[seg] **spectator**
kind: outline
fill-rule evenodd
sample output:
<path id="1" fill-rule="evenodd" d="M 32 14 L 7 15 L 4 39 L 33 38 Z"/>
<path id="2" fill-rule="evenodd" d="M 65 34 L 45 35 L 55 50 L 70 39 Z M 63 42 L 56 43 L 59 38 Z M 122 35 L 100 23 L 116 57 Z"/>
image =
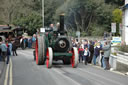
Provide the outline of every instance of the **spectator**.
<path id="1" fill-rule="evenodd" d="M 10 49 L 10 44 L 9 46 L 7 41 L 6 46 L 7 44 L 7 59 L 6 64 L 10 63 L 9 62 L 10 54 L 11 54 Z"/>
<path id="2" fill-rule="evenodd" d="M 36 34 L 33 34 L 32 41 L 32 48 L 35 48 L 36 40 Z"/>
<path id="3" fill-rule="evenodd" d="M 77 47 L 77 45 L 74 39 L 72 43 L 73 45 L 73 47 Z"/>
<path id="4" fill-rule="evenodd" d="M 12 47 L 13 56 L 16 56 L 14 55 L 18 56 L 16 51 L 17 49 L 16 44 L 15 46 L 15 42 L 13 42 Z"/>
<path id="5" fill-rule="evenodd" d="M 88 61 L 89 64 L 90 62 L 91 64 L 92 60 L 94 53 L 94 46 L 92 41 L 89 41 L 89 47 L 90 55 Z"/>
<path id="6" fill-rule="evenodd" d="M 2 61 L 1 51 L 1 47 L 0 50 L 0 61 Z"/>
<path id="7" fill-rule="evenodd" d="M 100 43 L 96 43 L 96 47 L 94 47 L 94 53 L 93 60 L 93 64 L 96 65 L 96 60 L 98 56 L 99 58 L 101 48 L 100 45 Z"/>
<path id="8" fill-rule="evenodd" d="M 32 46 L 32 38 L 31 36 L 28 40 L 28 48 L 31 48 Z"/>
<path id="9" fill-rule="evenodd" d="M 105 44 L 103 48 L 102 48 L 104 52 L 104 60 L 106 67 L 105 65 L 105 70 L 109 70 L 110 68 L 109 63 L 109 59 L 111 51 L 111 43 L 109 42 L 105 42 Z"/>
<path id="10" fill-rule="evenodd" d="M 10 53 L 11 56 L 12 54 L 11 55 L 12 50 L 12 45 L 11 41 L 8 42 Z"/>
<path id="11" fill-rule="evenodd" d="M 0 47 L 1 49 L 1 53 L 3 61 L 5 61 L 7 51 L 7 47 L 5 43 L 5 41 L 3 41 Z"/>
<path id="12" fill-rule="evenodd" d="M 89 55 L 90 57 L 90 53 L 87 47 L 86 47 L 84 51 L 84 59 L 83 64 L 84 62 L 86 66 L 87 65 L 88 57 Z"/>
<path id="13" fill-rule="evenodd" d="M 83 54 L 84 50 L 81 45 L 79 49 L 78 48 L 79 54 L 79 63 L 82 58 L 82 62 L 83 60 Z"/>
<path id="14" fill-rule="evenodd" d="M 105 68 L 104 57 L 104 51 L 102 50 L 100 51 L 101 55 L 101 67 Z"/>
<path id="15" fill-rule="evenodd" d="M 84 45 L 84 49 L 87 48 L 89 48 L 89 45 L 87 40 L 85 40 Z"/>

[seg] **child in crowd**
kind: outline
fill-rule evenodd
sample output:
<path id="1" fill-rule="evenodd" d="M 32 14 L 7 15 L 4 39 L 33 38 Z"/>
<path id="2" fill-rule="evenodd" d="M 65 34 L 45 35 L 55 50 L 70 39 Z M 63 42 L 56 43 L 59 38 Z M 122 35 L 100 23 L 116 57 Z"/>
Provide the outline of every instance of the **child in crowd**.
<path id="1" fill-rule="evenodd" d="M 82 62 L 83 60 L 83 54 L 84 50 L 81 45 L 79 49 L 78 48 L 79 54 L 79 63 L 82 57 Z"/>
<path id="2" fill-rule="evenodd" d="M 82 62 L 86 64 L 84 65 L 87 65 L 88 59 L 89 55 L 90 57 L 90 53 L 87 46 L 84 51 L 84 57 L 83 55 L 84 61 Z"/>

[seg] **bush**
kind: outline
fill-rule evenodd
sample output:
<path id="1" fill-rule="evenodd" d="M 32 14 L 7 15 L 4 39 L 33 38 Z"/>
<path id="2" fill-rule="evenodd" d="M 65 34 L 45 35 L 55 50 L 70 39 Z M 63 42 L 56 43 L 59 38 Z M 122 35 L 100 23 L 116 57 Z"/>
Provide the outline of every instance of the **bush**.
<path id="1" fill-rule="evenodd" d="M 123 45 L 119 47 L 119 50 L 123 52 L 127 52 L 128 54 L 128 45 Z"/>

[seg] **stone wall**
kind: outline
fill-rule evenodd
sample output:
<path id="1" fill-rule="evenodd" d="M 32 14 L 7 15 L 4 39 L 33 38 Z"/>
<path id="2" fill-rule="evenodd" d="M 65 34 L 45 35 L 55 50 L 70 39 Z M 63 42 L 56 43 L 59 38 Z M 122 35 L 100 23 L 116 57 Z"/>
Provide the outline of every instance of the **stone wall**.
<path id="1" fill-rule="evenodd" d="M 117 57 L 117 65 L 116 69 L 120 71 L 123 71 L 128 72 L 128 53 L 120 52 L 118 52 Z"/>

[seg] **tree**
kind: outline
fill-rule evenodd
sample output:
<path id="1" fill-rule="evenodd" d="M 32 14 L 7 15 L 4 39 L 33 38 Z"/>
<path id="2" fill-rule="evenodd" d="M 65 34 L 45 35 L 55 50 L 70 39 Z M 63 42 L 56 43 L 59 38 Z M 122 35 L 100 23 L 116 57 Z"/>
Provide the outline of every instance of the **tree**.
<path id="1" fill-rule="evenodd" d="M 32 34 L 36 33 L 36 30 L 42 27 L 42 21 L 41 16 L 33 13 L 32 14 L 21 18 L 14 21 L 13 24 L 16 26 L 20 26 L 27 29 L 27 33 L 30 35 L 34 35 Z"/>
<path id="2" fill-rule="evenodd" d="M 105 27 L 107 31 L 109 27 L 110 30 L 110 24 L 112 16 L 112 12 L 113 8 L 111 5 L 105 4 L 103 0 L 97 0 L 99 1 L 95 0 L 67 0 L 61 7 L 57 9 L 56 14 L 56 15 L 61 13 L 64 12 L 65 12 L 66 17 L 65 18 L 66 22 L 65 22 L 68 28 L 74 30 L 78 30 L 82 32 L 86 32 L 87 35 L 91 35 L 91 30 L 96 29 L 91 27 L 92 23 L 96 24 L 98 24 L 93 26 L 98 26 L 98 27 L 96 27 L 98 30 L 99 24 L 100 26 L 101 24 L 100 28 L 103 28 L 103 31 Z"/>
<path id="3" fill-rule="evenodd" d="M 112 21 L 117 23 L 121 23 L 122 21 L 122 10 L 120 9 L 115 9 L 112 14 L 113 14 L 113 18 Z"/>
<path id="4" fill-rule="evenodd" d="M 122 11 L 119 9 L 115 9 L 112 14 L 113 16 L 112 21 L 116 23 L 116 35 L 119 35 L 119 25 L 122 21 Z"/>

